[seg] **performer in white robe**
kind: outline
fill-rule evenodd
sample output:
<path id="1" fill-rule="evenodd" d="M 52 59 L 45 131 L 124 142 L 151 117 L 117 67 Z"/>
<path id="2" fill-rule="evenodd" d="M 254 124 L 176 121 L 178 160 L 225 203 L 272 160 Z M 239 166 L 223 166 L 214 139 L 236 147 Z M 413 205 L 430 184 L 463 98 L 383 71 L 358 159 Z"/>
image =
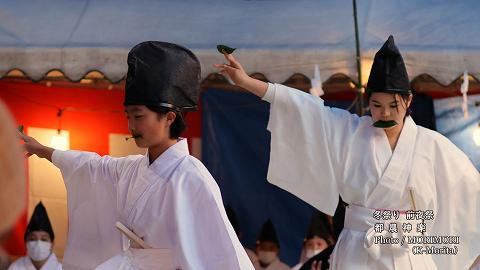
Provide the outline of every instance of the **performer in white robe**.
<path id="1" fill-rule="evenodd" d="M 299 263 L 290 269 L 293 270 L 298 270 L 302 268 L 307 261 L 319 254 L 330 246 L 334 246 L 335 242 L 333 235 L 333 230 L 331 224 L 329 223 L 327 215 L 321 212 L 317 211 L 312 215 L 304 240 L 300 257 Z"/>
<path id="2" fill-rule="evenodd" d="M 280 247 L 279 241 L 276 232 L 275 228 L 271 220 L 269 218 L 263 225 L 260 233 L 257 239 L 256 246 L 256 253 L 258 256 L 258 261 L 254 263 L 255 270 L 290 270 L 289 266 L 281 261 L 279 257 Z"/>
<path id="3" fill-rule="evenodd" d="M 480 174 L 465 154 L 443 136 L 436 132 L 417 126 L 400 105 L 404 103 L 398 96 L 407 94 L 407 106 L 411 101 L 408 76 L 401 56 L 391 37 L 376 55 L 367 86 L 371 98 L 382 99 L 380 103 L 369 100 L 372 116 L 357 117 L 344 110 L 326 107 L 322 99 L 279 84 L 268 84 L 248 77 L 239 63 L 230 55 L 225 55 L 230 64 L 215 65 L 239 85 L 271 103 L 268 129 L 271 133 L 271 151 L 267 180 L 288 191 L 329 215 L 334 215 L 339 193 L 345 202 L 350 204 L 346 212 L 345 225 L 333 252 L 331 269 L 443 269 L 467 269 L 480 252 Z M 423 231 L 424 236 L 459 236 L 459 244 L 456 239 L 444 239 L 448 244 L 424 245 L 429 247 L 450 248 L 436 251 L 442 253 L 455 252 L 456 255 L 426 254 L 430 251 L 422 244 L 412 244 L 407 241 L 397 244 L 375 244 L 375 240 L 383 236 L 402 240 L 406 236 L 421 236 Z M 424 226 L 421 220 L 407 220 L 406 210 L 430 211 Z M 393 122 L 376 122 L 380 120 L 388 121 L 392 115 L 400 119 L 396 126 L 384 129 L 371 126 L 377 123 L 388 124 Z M 400 211 L 397 219 L 388 219 L 388 214 L 377 220 L 378 213 L 385 214 L 385 210 Z M 392 227 L 392 232 L 376 230 L 375 223 L 384 223 L 385 229 Z M 399 128 L 398 137 L 390 141 L 391 129 Z M 392 103 L 384 101 L 386 93 L 396 94 Z M 411 224 L 413 230 L 404 232 L 403 224 Z M 397 225 L 398 233 L 393 230 Z"/>
<path id="4" fill-rule="evenodd" d="M 71 256 L 69 262 L 79 262 L 77 256 L 83 245 L 93 247 L 89 236 L 93 232 L 98 232 L 98 237 L 102 237 L 101 231 L 109 231 L 102 235 L 119 234 L 113 229 L 114 221 L 119 220 L 144 240 L 152 249 L 130 249 L 121 256 L 123 262 L 125 257 L 134 260 L 142 259 L 138 264 L 149 269 L 156 269 L 163 264 L 161 254 L 171 253 L 173 266 L 182 269 L 251 269 L 251 263 L 228 221 L 222 202 L 220 191 L 216 183 L 202 163 L 189 154 L 186 138 L 181 140 L 169 148 L 150 165 L 148 155 L 122 158 L 101 157 L 96 154 L 76 151 L 54 151 L 52 159 L 53 163 L 60 168 L 67 185 L 68 204 L 78 206 L 70 216 L 69 240 L 72 250 L 64 256 Z M 117 241 L 94 249 L 101 253 L 84 254 L 89 257 L 104 255 L 108 260 L 108 251 L 113 249 L 115 253 L 120 252 L 120 237 Z M 113 265 L 122 265 L 116 260 L 99 267 L 99 269 L 116 269 Z M 112 202 L 116 202 L 116 211 L 107 211 Z M 102 215 L 93 223 L 84 221 L 94 220 L 94 215 Z M 81 189 L 86 194 L 75 194 Z M 98 258 L 98 262 L 106 259 Z"/>
<path id="5" fill-rule="evenodd" d="M 35 208 L 24 235 L 24 238 L 27 252 L 27 256 L 21 257 L 11 264 L 8 270 L 61 270 L 62 266 L 58 261 L 56 256 L 53 252 L 53 245 L 55 236 L 46 209 L 40 201 Z"/>
<path id="6" fill-rule="evenodd" d="M 153 41 L 141 43 L 133 48 L 128 55 L 129 66 L 126 83 L 125 106 L 130 130 L 137 145 L 149 148 L 145 156 L 137 155 L 120 158 L 102 157 L 94 153 L 74 151 L 45 150 L 29 137 L 25 137 L 27 151 L 49 159 L 60 169 L 67 188 L 69 216 L 68 242 L 63 263 L 65 269 L 109 269 L 113 270 L 157 269 L 208 270 L 239 269 L 254 269 L 227 218 L 218 186 L 213 178 L 201 162 L 189 155 L 187 141 L 178 136 L 185 127 L 182 112 L 195 110 L 197 105 L 200 74 L 200 65 L 194 54 L 185 48 L 174 44 Z M 114 227 L 118 220 L 144 241 L 148 248 L 142 249 L 135 245 L 129 245 Z"/>

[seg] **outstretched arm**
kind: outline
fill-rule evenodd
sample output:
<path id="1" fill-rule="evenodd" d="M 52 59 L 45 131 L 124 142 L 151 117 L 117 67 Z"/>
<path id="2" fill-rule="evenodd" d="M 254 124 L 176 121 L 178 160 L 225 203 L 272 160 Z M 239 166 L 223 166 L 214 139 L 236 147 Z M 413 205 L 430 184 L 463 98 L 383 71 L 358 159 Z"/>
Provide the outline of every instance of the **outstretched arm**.
<path id="1" fill-rule="evenodd" d="M 85 174 L 83 178 L 94 179 L 105 179 L 109 180 L 113 183 L 117 183 L 119 173 L 125 164 L 135 160 L 138 157 L 132 156 L 133 157 L 114 158 L 107 156 L 100 157 L 98 154 L 92 152 L 80 151 L 61 151 L 41 144 L 34 138 L 19 132 L 19 136 L 24 142 L 23 146 L 26 158 L 36 154 L 40 158 L 44 158 L 48 160 L 61 170 L 64 180 L 68 182 L 72 175 L 81 171 Z"/>
<path id="2" fill-rule="evenodd" d="M 220 73 L 224 75 L 229 76 L 236 85 L 241 87 L 256 95 L 261 98 L 265 95 L 268 87 L 268 84 L 264 82 L 250 77 L 245 71 L 241 65 L 234 57 L 232 54 L 224 54 L 225 57 L 229 64 L 215 64 L 214 66 L 219 69 Z"/>
<path id="3" fill-rule="evenodd" d="M 45 158 L 51 162 L 52 162 L 52 155 L 55 149 L 45 146 L 41 144 L 35 139 L 20 132 L 19 133 L 20 138 L 24 141 L 24 149 L 26 152 L 26 156 L 28 157 L 32 155 L 36 155 L 40 158 Z"/>

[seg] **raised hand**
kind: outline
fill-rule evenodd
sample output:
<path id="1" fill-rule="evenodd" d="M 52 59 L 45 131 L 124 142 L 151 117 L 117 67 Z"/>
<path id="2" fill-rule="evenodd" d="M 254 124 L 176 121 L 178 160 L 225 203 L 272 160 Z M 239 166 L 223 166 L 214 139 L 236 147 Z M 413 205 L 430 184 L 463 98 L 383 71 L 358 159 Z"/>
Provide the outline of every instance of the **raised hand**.
<path id="1" fill-rule="evenodd" d="M 248 80 L 250 78 L 243 68 L 241 64 L 236 60 L 232 54 L 228 54 L 224 54 L 225 59 L 230 63 L 228 64 L 215 64 L 214 66 L 219 69 L 219 72 L 226 76 L 230 77 L 233 82 L 237 85 L 243 88 L 245 84 Z"/>
<path id="2" fill-rule="evenodd" d="M 43 145 L 38 142 L 37 140 L 32 137 L 28 136 L 24 133 L 18 132 L 19 136 L 24 142 L 23 146 L 25 153 L 25 157 L 29 157 L 32 155 L 36 155 L 41 158 L 45 158 L 51 161 L 51 159 L 54 149 Z"/>
<path id="3" fill-rule="evenodd" d="M 240 63 L 236 60 L 232 54 L 224 54 L 225 59 L 230 63 L 228 64 L 215 64 L 214 66 L 219 69 L 219 72 L 226 76 L 230 77 L 233 82 L 237 85 L 247 90 L 260 97 L 263 97 L 268 87 L 267 83 L 250 77 L 245 71 Z"/>

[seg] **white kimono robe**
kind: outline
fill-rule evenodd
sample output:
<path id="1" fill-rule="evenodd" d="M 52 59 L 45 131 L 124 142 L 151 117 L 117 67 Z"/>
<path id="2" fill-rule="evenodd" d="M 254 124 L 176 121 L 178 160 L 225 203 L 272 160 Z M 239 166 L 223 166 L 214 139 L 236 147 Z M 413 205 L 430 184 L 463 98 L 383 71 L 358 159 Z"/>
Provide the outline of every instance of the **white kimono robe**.
<path id="1" fill-rule="evenodd" d="M 8 269 L 9 270 L 36 270 L 36 269 L 31 260 L 28 256 L 25 256 L 18 259 L 14 262 L 12 263 Z M 62 264 L 58 262 L 56 255 L 53 252 L 49 257 L 44 265 L 42 266 L 40 270 L 62 270 Z"/>
<path id="2" fill-rule="evenodd" d="M 333 216 L 340 195 L 350 205 L 347 209 L 345 225 L 331 258 L 331 269 L 356 269 L 360 270 L 391 269 L 467 269 L 480 252 L 480 178 L 479 173 L 465 154 L 439 133 L 417 126 L 408 116 L 393 154 L 383 129 L 372 127 L 372 120 L 370 116 L 359 117 L 344 110 L 324 106 L 322 99 L 279 84 L 269 84 L 267 92 L 263 99 L 271 103 L 268 129 L 271 133 L 271 149 L 268 173 L 268 181 L 292 193 L 323 212 Z M 425 235 L 442 236 L 461 236 L 457 255 L 412 255 L 413 246 L 372 244 L 375 234 L 372 230 L 374 225 L 373 209 L 412 210 L 408 191 L 411 187 L 413 191 L 417 210 L 434 210 L 434 220 L 425 222 L 427 226 Z M 412 233 L 417 229 L 414 221 Z"/>
<path id="3" fill-rule="evenodd" d="M 68 240 L 63 263 L 66 269 L 93 269 L 115 255 L 113 260 L 102 265 L 101 269 L 172 269 L 193 270 L 254 269 L 228 220 L 223 204 L 219 188 L 212 176 L 200 161 L 189 155 L 186 139 L 182 139 L 168 149 L 149 166 L 148 154 L 114 158 L 107 156 L 101 157 L 94 153 L 74 151 L 54 151 L 52 161 L 60 169 L 67 188 L 69 216 L 69 225 Z M 115 221 L 121 222 L 146 242 L 152 249 L 143 250 L 133 249 L 125 250 L 120 233 L 115 228 Z M 172 258 L 160 258 L 166 251 L 170 251 Z M 171 261 L 171 265 L 167 265 L 167 261 Z"/>

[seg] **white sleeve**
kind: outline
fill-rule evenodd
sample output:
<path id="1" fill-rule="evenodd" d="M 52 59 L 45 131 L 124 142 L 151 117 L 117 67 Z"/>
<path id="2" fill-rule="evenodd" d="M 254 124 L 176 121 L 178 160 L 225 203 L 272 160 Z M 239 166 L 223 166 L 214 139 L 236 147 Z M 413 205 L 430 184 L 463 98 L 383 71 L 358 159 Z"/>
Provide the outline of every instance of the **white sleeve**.
<path id="1" fill-rule="evenodd" d="M 101 157 L 95 153 L 75 151 L 63 151 L 55 150 L 52 156 L 52 161 L 61 171 L 66 186 L 67 192 L 69 227 L 65 252 L 63 260 L 64 269 L 92 269 L 121 250 L 121 236 L 115 229 L 114 225 L 118 218 L 116 201 L 118 181 L 121 169 L 128 158 L 114 158 L 107 156 Z"/>
<path id="2" fill-rule="evenodd" d="M 459 252 L 454 255 L 431 255 L 436 263 L 439 270 L 456 269 L 467 269 L 474 261 L 480 253 L 480 174 L 466 155 L 449 141 L 442 144 L 441 151 L 435 152 L 434 156 L 437 160 L 435 168 L 436 198 L 439 206 L 435 217 L 434 215 L 434 224 L 431 235 L 436 236 L 460 236 L 459 245 L 437 245 L 438 249 L 444 246 L 452 247 L 457 246 Z"/>
<path id="3" fill-rule="evenodd" d="M 180 181 L 182 184 L 175 189 L 175 207 L 174 211 L 176 227 L 176 236 L 178 240 L 177 251 L 181 255 L 182 269 L 211 270 L 221 270 L 225 269 L 234 270 L 254 270 L 253 266 L 250 261 L 244 249 L 241 245 L 226 215 L 223 205 L 219 189 L 212 177 L 206 172 L 207 175 L 201 176 L 195 173 L 188 173 Z"/>
<path id="4" fill-rule="evenodd" d="M 52 163 L 61 170 L 62 175 L 66 184 L 70 181 L 72 176 L 79 170 L 83 170 L 83 175 L 88 177 L 89 181 L 95 181 L 99 179 L 104 179 L 109 181 L 114 184 L 118 181 L 119 169 L 117 166 L 121 158 L 113 158 L 109 156 L 100 157 L 97 153 L 69 150 L 65 151 L 59 150 L 55 150 L 52 155 Z"/>
<path id="5" fill-rule="evenodd" d="M 275 85 L 271 83 L 268 83 L 268 87 L 266 92 L 264 96 L 263 95 L 262 100 L 266 101 L 270 103 L 273 103 L 274 99 L 275 89 Z"/>
<path id="6" fill-rule="evenodd" d="M 354 133 L 360 122 L 358 117 L 344 110 L 325 106 L 322 99 L 292 88 L 277 84 L 270 84 L 264 99 L 270 102 L 270 114 L 268 128 L 271 134 L 271 142 L 270 159 L 267 177 L 268 181 L 293 194 L 325 213 L 333 215 L 337 206 L 339 193 L 339 185 L 344 167 L 344 161 Z"/>

